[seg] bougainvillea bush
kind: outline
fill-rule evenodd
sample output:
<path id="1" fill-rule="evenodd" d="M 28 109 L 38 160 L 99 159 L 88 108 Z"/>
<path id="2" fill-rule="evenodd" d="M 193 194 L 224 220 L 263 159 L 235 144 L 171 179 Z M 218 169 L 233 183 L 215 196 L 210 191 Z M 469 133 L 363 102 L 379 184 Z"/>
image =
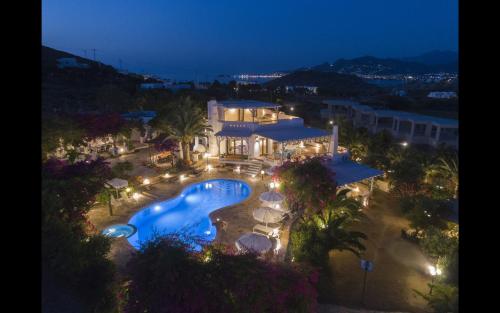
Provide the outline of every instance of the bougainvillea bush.
<path id="1" fill-rule="evenodd" d="M 329 168 L 325 166 L 322 158 L 317 157 L 315 158 L 310 158 L 297 162 L 287 162 L 277 169 L 275 173 L 275 179 L 280 180 L 280 189 L 285 195 L 288 205 L 292 211 L 304 211 L 309 214 L 319 211 L 326 206 L 328 202 L 335 200 L 336 193 L 335 174 Z"/>
<path id="2" fill-rule="evenodd" d="M 254 255 L 249 254 L 239 255 L 226 251 L 214 246 L 210 246 L 201 252 L 192 251 L 189 245 L 174 236 L 168 236 L 157 238 L 145 244 L 132 258 L 128 264 L 129 281 L 124 296 L 126 304 L 123 311 L 127 313 L 151 312 L 162 313 L 216 312 L 220 313 L 241 312 L 316 312 L 316 293 L 315 286 L 318 278 L 316 272 L 281 263 L 272 263 L 260 260 Z"/>

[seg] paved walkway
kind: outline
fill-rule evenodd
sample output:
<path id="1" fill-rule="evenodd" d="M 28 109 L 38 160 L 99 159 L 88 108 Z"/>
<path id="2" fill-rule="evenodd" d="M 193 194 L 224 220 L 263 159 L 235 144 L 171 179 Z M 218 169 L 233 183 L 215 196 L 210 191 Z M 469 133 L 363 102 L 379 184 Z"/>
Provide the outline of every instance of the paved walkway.
<path id="1" fill-rule="evenodd" d="M 377 310 L 417 312 L 427 312 L 426 301 L 414 294 L 413 289 L 423 292 L 428 290 L 427 284 L 431 278 L 426 274 L 428 262 L 417 245 L 413 244 L 401 239 L 400 234 L 401 229 L 408 227 L 408 221 L 401 216 L 397 202 L 386 193 L 379 191 L 375 191 L 371 207 L 365 210 L 366 218 L 353 228 L 365 233 L 369 238 L 365 245 L 367 250 L 362 258 L 374 261 L 374 270 L 368 274 L 367 279 L 365 299 L 365 308 Z M 360 267 L 360 260 L 348 251 L 340 252 L 336 251 L 331 253 L 331 263 L 333 271 L 334 290 L 332 292 L 332 298 L 336 304 L 354 307 L 359 307 L 362 292 L 363 272 Z"/>

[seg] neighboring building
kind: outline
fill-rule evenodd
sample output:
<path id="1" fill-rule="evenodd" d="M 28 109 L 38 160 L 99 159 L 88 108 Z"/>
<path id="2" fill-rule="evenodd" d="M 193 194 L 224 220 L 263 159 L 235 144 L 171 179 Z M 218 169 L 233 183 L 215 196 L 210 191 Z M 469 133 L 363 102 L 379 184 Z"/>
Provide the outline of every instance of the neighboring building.
<path id="1" fill-rule="evenodd" d="M 395 138 L 409 143 L 424 144 L 435 146 L 442 144 L 458 148 L 458 121 L 453 119 L 441 118 L 400 111 L 388 110 L 378 110 L 366 105 L 363 105 L 353 101 L 337 100 L 327 100 L 322 102 L 328 105 L 328 109 L 321 111 L 322 117 L 333 119 L 343 117 L 352 121 L 355 127 L 364 127 L 373 133 L 385 130 L 389 131 Z"/>
<path id="2" fill-rule="evenodd" d="M 432 98 L 441 99 L 445 99 L 456 98 L 457 96 L 456 92 L 448 92 L 442 91 L 444 92 L 437 91 L 433 91 L 428 94 L 427 97 Z"/>
<path id="3" fill-rule="evenodd" d="M 149 121 L 157 116 L 155 111 L 137 111 L 135 112 L 130 112 L 121 114 L 122 117 L 127 120 L 140 120 L 143 125 L 143 131 L 133 128 L 131 135 L 131 141 L 140 141 L 138 142 L 143 143 L 147 140 L 154 138 L 158 135 L 153 129 L 150 125 L 148 125 Z"/>
<path id="4" fill-rule="evenodd" d="M 87 64 L 83 63 L 79 63 L 76 58 L 70 57 L 68 58 L 61 58 L 57 59 L 57 67 L 61 69 L 66 68 L 87 68 L 90 66 Z"/>

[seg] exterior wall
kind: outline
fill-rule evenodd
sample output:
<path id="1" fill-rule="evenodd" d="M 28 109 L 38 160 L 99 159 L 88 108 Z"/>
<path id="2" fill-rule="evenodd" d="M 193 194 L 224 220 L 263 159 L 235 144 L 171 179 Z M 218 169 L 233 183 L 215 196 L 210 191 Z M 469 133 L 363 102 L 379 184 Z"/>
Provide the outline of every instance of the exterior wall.
<path id="1" fill-rule="evenodd" d="M 426 144 L 436 146 L 443 143 L 449 146 L 458 148 L 458 134 L 455 136 L 451 130 L 447 132 L 446 138 L 440 138 L 439 134 L 441 129 L 455 129 L 458 131 L 458 126 L 441 125 L 432 121 L 418 120 L 413 120 L 410 118 L 401 118 L 397 116 L 377 116 L 377 111 L 368 111 L 351 106 L 358 103 L 347 101 L 337 101 L 339 105 L 328 103 L 328 109 L 321 112 L 323 118 L 327 117 L 335 119 L 336 116 L 342 116 L 350 119 L 353 123 L 354 127 L 366 127 L 370 132 L 375 133 L 386 130 L 390 132 L 396 139 L 418 144 Z M 433 135 L 433 127 L 437 128 L 437 134 Z M 392 119 L 392 123 L 388 122 L 387 119 Z"/>

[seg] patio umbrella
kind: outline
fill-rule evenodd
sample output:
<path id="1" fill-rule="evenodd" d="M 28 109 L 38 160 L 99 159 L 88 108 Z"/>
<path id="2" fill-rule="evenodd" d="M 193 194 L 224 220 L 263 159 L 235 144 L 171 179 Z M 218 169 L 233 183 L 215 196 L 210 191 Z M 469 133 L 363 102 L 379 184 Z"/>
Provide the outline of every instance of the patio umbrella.
<path id="1" fill-rule="evenodd" d="M 259 234 L 253 233 L 248 233 L 243 235 L 237 240 L 236 240 L 235 244 L 238 250 L 248 251 L 252 252 L 261 253 L 267 252 L 268 250 L 272 248 L 272 242 L 267 236 Z"/>
<path id="2" fill-rule="evenodd" d="M 276 223 L 280 222 L 283 218 L 283 212 L 278 210 L 273 209 L 268 207 L 262 207 L 258 208 L 253 211 L 253 215 L 254 219 L 260 222 L 266 223 L 266 228 L 268 223 Z"/>
<path id="3" fill-rule="evenodd" d="M 284 196 L 281 194 L 277 192 L 273 191 L 268 191 L 270 192 L 265 192 L 260 195 L 259 199 L 264 202 L 268 204 L 269 206 L 274 208 L 284 200 Z"/>
<path id="4" fill-rule="evenodd" d="M 128 187 L 128 181 L 126 180 L 121 179 L 117 178 L 113 178 L 113 179 L 106 182 L 106 184 L 107 184 L 116 189 L 124 188 Z"/>

